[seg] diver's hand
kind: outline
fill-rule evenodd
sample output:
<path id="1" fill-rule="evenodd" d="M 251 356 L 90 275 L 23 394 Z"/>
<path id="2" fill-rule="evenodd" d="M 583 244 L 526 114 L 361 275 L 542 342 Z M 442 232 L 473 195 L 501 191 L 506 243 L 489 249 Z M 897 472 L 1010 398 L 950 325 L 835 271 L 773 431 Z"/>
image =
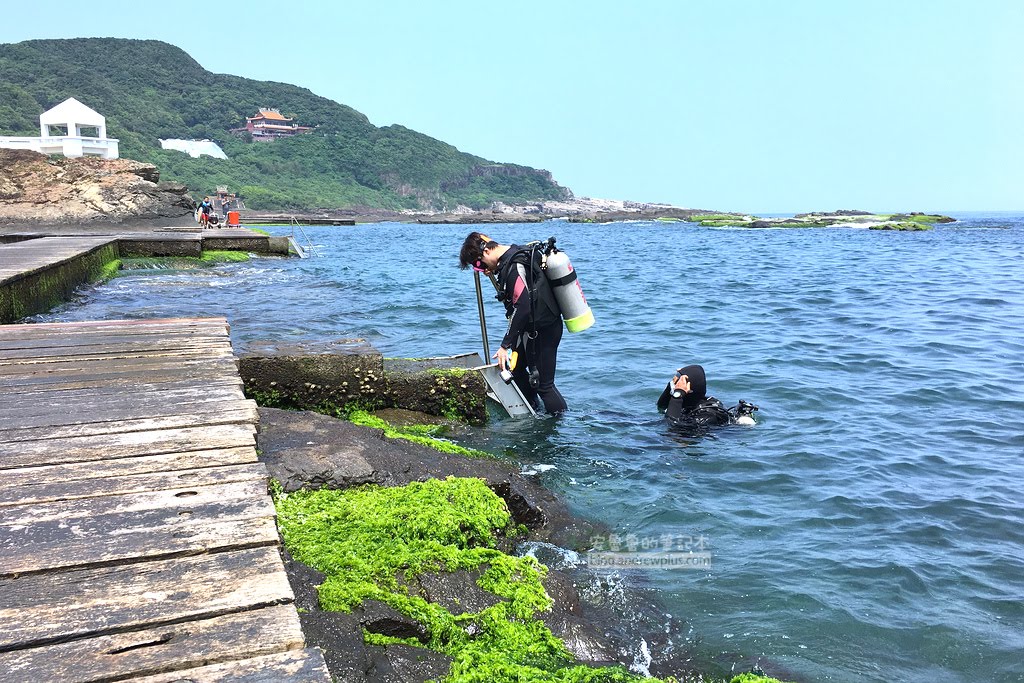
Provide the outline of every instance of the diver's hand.
<path id="1" fill-rule="evenodd" d="M 691 384 L 687 375 L 681 375 L 677 376 L 673 376 L 673 388 L 686 394 L 688 394 L 692 392 Z"/>
<path id="2" fill-rule="evenodd" d="M 499 368 L 503 370 L 507 368 L 508 360 L 509 350 L 501 346 L 500 346 L 492 357 L 493 358 L 497 358 L 498 362 Z"/>

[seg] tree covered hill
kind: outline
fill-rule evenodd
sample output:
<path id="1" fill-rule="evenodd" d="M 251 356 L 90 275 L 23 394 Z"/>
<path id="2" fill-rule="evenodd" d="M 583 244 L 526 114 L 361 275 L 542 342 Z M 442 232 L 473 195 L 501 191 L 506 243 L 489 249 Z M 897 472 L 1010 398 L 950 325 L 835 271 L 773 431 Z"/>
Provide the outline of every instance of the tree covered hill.
<path id="1" fill-rule="evenodd" d="M 354 206 L 396 209 L 446 209 L 462 203 L 480 209 L 497 200 L 513 203 L 565 198 L 569 191 L 555 183 L 548 172 L 512 164 L 500 164 L 462 152 L 452 146 L 399 125 L 376 127 L 360 112 L 294 85 L 210 73 L 178 47 L 157 41 L 98 38 L 0 43 L 0 135 L 38 135 L 38 114 L 72 96 L 107 117 L 108 136 L 119 139 L 121 156 L 157 164 L 164 179 L 182 181 L 198 194 L 210 193 L 221 184 L 240 194 L 251 209 L 334 209 Z M 253 142 L 228 130 L 240 127 L 262 107 L 275 107 L 301 125 L 315 127 L 312 132 L 270 142 Z M 221 145 L 230 160 L 194 159 L 180 152 L 160 149 L 159 138 L 212 139 Z"/>

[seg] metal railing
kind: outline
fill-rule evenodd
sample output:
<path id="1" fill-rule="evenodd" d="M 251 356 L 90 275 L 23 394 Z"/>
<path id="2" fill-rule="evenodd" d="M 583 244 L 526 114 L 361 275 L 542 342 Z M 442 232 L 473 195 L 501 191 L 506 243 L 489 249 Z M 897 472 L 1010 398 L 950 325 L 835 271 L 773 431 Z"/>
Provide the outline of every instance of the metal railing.
<path id="1" fill-rule="evenodd" d="M 320 256 L 316 249 L 316 248 L 312 241 L 294 216 L 290 217 L 290 221 L 292 232 L 292 240 L 298 245 L 296 233 L 296 227 L 301 234 L 303 239 L 306 244 L 306 249 L 316 257 Z"/>

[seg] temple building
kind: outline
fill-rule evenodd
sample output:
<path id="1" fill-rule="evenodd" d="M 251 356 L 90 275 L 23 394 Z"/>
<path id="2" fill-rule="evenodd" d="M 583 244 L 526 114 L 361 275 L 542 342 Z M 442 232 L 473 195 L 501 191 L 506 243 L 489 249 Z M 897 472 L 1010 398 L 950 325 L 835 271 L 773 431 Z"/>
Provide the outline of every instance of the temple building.
<path id="1" fill-rule="evenodd" d="M 252 117 L 247 117 L 245 129 L 237 129 L 240 133 L 242 130 L 250 132 L 254 140 L 272 140 L 277 138 L 289 136 L 310 131 L 313 128 L 296 125 L 294 119 L 283 116 L 277 108 L 260 108 L 258 113 Z"/>

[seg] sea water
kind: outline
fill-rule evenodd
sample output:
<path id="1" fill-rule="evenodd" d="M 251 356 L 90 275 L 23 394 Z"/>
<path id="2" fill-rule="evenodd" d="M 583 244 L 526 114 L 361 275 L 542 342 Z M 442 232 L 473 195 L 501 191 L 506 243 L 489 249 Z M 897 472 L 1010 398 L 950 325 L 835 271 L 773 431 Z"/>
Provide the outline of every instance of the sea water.
<path id="1" fill-rule="evenodd" d="M 808 681 L 1023 681 L 1024 671 L 1024 216 L 973 213 L 927 232 L 909 233 L 845 229 L 711 229 L 683 223 L 659 223 L 489 225 L 479 228 L 504 243 L 554 236 L 572 259 L 597 321 L 590 331 L 562 338 L 556 381 L 571 410 L 559 419 L 497 419 L 458 438 L 513 459 L 567 499 L 574 511 L 607 524 L 624 550 L 698 551 L 705 560 L 697 567 L 608 569 L 615 581 L 657 591 L 667 612 L 687 626 L 684 645 L 709 662 L 752 657 Z M 217 315 L 228 318 L 237 352 L 256 339 L 367 338 L 386 355 L 410 358 L 481 350 L 473 276 L 456 268 L 459 246 L 472 227 L 382 223 L 349 227 L 306 227 L 322 258 L 264 259 L 189 272 L 157 271 L 118 277 L 36 321 Z M 706 367 L 710 392 L 730 405 L 743 398 L 761 407 L 754 427 L 730 426 L 698 437 L 674 433 L 661 421 L 654 402 L 675 368 L 694 362 Z M 504 332 L 503 308 L 484 290 L 492 351 Z"/>

